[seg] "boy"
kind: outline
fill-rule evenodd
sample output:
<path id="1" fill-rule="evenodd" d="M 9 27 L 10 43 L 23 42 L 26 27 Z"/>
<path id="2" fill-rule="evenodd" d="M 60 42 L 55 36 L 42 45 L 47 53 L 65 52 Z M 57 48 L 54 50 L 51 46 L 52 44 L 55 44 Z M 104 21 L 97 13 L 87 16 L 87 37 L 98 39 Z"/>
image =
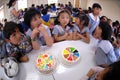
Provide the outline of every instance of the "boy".
<path id="1" fill-rule="evenodd" d="M 88 14 L 89 19 L 89 23 L 90 27 L 89 26 L 90 32 L 91 36 L 92 35 L 96 28 L 99 24 L 100 21 L 99 16 L 100 13 L 102 9 L 100 5 L 98 3 L 94 3 L 92 7 L 93 12 Z"/>
<path id="2" fill-rule="evenodd" d="M 6 45 L 7 55 L 13 57 L 14 57 L 20 62 L 24 62 L 28 61 L 28 57 L 24 54 L 29 52 L 33 49 L 32 48 L 30 41 L 30 38 L 20 33 L 19 29 L 17 24 L 13 22 L 7 22 L 5 25 L 4 30 L 3 28 L 3 33 L 6 41 Z"/>

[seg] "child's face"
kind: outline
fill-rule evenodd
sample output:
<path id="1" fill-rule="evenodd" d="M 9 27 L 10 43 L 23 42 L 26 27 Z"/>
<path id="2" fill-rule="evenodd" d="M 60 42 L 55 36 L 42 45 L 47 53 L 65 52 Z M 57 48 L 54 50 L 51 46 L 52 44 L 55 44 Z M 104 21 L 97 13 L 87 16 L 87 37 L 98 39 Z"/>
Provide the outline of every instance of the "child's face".
<path id="1" fill-rule="evenodd" d="M 30 25 L 31 23 L 31 28 L 34 29 L 35 27 L 39 27 L 41 24 L 41 19 L 40 15 L 35 15 L 32 19 Z"/>
<path id="2" fill-rule="evenodd" d="M 94 7 L 93 12 L 95 15 L 99 15 L 101 11 L 101 9 L 99 8 L 95 8 Z"/>
<path id="3" fill-rule="evenodd" d="M 9 42 L 15 45 L 16 45 L 20 42 L 20 38 L 21 38 L 19 29 L 17 28 L 14 33 L 10 35 Z"/>
<path id="4" fill-rule="evenodd" d="M 118 36 L 117 41 L 119 45 L 120 43 L 120 38 Z"/>
<path id="5" fill-rule="evenodd" d="M 68 13 L 61 13 L 58 19 L 59 23 L 60 21 L 61 26 L 65 27 L 69 22 L 70 21 L 70 17 Z"/>
<path id="6" fill-rule="evenodd" d="M 109 68 L 105 68 L 103 71 L 99 72 L 99 73 L 96 78 L 96 80 L 103 80 L 104 75 L 111 70 Z"/>
<path id="7" fill-rule="evenodd" d="M 102 29 L 98 26 L 95 31 L 94 36 L 95 38 L 100 39 L 101 39 L 102 31 Z"/>
<path id="8" fill-rule="evenodd" d="M 75 23 L 75 24 L 79 25 L 80 23 L 80 19 L 77 17 L 76 16 Z"/>

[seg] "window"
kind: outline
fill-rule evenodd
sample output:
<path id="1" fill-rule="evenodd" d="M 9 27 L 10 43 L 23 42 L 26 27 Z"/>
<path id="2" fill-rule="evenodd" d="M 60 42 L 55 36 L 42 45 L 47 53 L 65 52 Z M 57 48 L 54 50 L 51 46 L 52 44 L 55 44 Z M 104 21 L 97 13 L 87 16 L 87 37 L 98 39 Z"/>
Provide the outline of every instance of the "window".
<path id="1" fill-rule="evenodd" d="M 58 0 L 48 0 L 48 4 L 52 4 L 53 3 L 57 4 L 58 2 Z"/>
<path id="2" fill-rule="evenodd" d="M 27 0 L 18 0 L 18 9 L 23 9 L 27 8 Z"/>
<path id="3" fill-rule="evenodd" d="M 4 12 L 4 6 L 1 6 L 0 9 L 0 22 L 3 21 L 4 17 L 5 19 Z"/>

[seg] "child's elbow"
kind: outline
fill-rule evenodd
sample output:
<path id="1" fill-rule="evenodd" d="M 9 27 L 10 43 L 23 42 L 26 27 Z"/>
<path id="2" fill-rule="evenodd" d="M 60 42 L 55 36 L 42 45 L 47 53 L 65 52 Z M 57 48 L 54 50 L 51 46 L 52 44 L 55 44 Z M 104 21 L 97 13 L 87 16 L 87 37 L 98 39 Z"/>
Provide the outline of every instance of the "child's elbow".
<path id="1" fill-rule="evenodd" d="M 52 41 L 48 43 L 47 46 L 50 47 L 53 45 L 53 40 L 50 40 Z"/>

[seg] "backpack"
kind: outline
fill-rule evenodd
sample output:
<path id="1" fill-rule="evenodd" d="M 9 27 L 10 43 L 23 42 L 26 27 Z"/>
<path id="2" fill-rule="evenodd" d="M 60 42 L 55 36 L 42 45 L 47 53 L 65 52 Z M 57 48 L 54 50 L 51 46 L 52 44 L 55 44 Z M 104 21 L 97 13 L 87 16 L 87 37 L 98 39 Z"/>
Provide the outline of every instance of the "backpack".
<path id="1" fill-rule="evenodd" d="M 1 64 L 2 62 L 2 66 L 4 69 L 5 74 L 10 78 L 11 78 L 15 77 L 18 73 L 19 69 L 19 66 L 16 59 L 12 57 L 7 57 L 9 58 L 3 58 Z"/>

